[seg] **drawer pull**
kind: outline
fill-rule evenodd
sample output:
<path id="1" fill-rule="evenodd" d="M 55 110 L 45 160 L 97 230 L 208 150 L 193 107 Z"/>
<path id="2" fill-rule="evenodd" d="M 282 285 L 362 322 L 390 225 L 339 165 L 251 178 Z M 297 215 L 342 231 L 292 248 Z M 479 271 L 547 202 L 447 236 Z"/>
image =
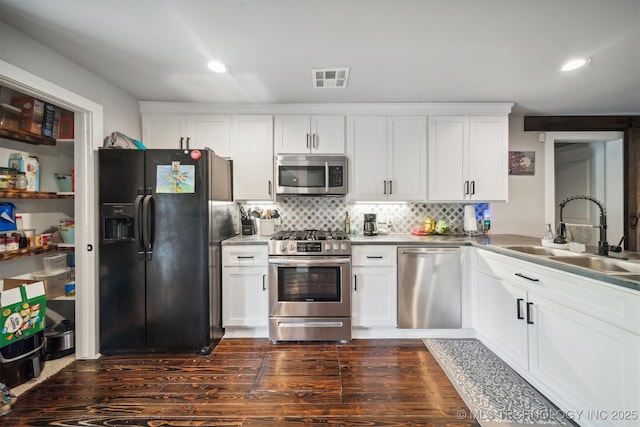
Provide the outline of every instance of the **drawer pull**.
<path id="1" fill-rule="evenodd" d="M 366 256 L 367 259 L 383 259 L 383 256 Z"/>
<path id="2" fill-rule="evenodd" d="M 517 312 L 517 319 L 523 320 L 525 318 L 522 316 L 521 309 L 521 302 L 525 301 L 524 300 L 523 298 L 519 298 L 516 300 Z"/>
<path id="3" fill-rule="evenodd" d="M 255 257 L 253 256 L 237 256 L 238 259 L 252 259 Z"/>
<path id="4" fill-rule="evenodd" d="M 537 282 L 539 282 L 539 279 L 535 278 L 532 278 L 525 275 L 521 273 L 515 273 L 516 276 L 521 277 L 530 281 Z"/>

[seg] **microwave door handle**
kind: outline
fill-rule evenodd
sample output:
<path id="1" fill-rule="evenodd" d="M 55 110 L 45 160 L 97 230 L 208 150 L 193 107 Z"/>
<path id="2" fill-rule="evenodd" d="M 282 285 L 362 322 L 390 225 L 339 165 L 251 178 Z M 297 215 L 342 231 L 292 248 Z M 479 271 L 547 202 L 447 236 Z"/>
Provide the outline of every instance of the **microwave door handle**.
<path id="1" fill-rule="evenodd" d="M 329 163 L 327 162 L 325 162 L 325 192 L 329 193 Z"/>

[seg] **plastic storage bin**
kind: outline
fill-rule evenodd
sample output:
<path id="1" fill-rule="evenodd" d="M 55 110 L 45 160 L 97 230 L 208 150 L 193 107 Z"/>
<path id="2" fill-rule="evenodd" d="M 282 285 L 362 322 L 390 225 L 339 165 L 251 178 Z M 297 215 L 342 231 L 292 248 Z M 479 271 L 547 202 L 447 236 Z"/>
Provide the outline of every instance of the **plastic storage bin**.
<path id="1" fill-rule="evenodd" d="M 61 174 L 55 173 L 54 176 L 58 187 L 60 192 L 72 192 L 72 175 L 70 174 Z"/>
<path id="2" fill-rule="evenodd" d="M 46 281 L 46 292 L 47 298 L 53 298 L 58 297 L 64 295 L 65 291 L 65 285 L 68 281 L 69 276 L 69 272 L 66 270 L 58 272 L 52 273 L 48 273 L 44 271 L 37 272 L 33 273 L 34 279 L 37 280 L 42 280 Z"/>
<path id="3" fill-rule="evenodd" d="M 49 274 L 58 273 L 64 271 L 66 272 L 67 266 L 67 254 L 59 254 L 53 256 L 45 257 L 43 258 L 44 268 L 45 273 Z"/>

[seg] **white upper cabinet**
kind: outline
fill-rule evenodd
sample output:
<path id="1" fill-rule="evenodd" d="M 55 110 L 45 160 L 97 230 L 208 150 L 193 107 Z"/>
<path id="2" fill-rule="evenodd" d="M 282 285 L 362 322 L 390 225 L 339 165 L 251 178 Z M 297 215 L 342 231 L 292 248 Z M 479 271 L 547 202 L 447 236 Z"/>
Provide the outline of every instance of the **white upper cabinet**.
<path id="1" fill-rule="evenodd" d="M 337 115 L 277 115 L 275 119 L 275 154 L 345 154 L 345 117 Z"/>
<path id="2" fill-rule="evenodd" d="M 508 199 L 508 118 L 505 114 L 494 116 L 431 116 L 429 120 L 429 159 L 428 200 L 433 201 L 504 201 Z"/>
<path id="3" fill-rule="evenodd" d="M 190 147 L 195 148 L 202 148 L 204 147 L 212 149 L 217 155 L 227 158 L 231 157 L 231 133 L 230 116 L 226 115 L 215 115 L 203 114 L 201 115 L 191 115 L 187 117 L 187 134 L 190 139 Z"/>
<path id="4" fill-rule="evenodd" d="M 143 143 L 149 148 L 172 149 L 179 149 L 181 142 L 186 149 L 187 143 L 190 148 L 210 148 L 222 157 L 230 157 L 231 153 L 230 146 L 230 116 L 226 115 L 208 114 L 178 115 L 152 114 L 142 116 Z"/>
<path id="5" fill-rule="evenodd" d="M 348 149 L 350 160 L 350 196 L 352 200 L 371 201 L 424 201 L 426 197 L 426 150 L 427 141 L 426 116 L 353 116 L 348 118 Z"/>
<path id="6" fill-rule="evenodd" d="M 147 148 L 158 149 L 179 149 L 181 137 L 184 143 L 186 136 L 186 116 L 177 116 L 165 115 L 159 116 L 151 115 L 149 116 L 143 115 L 142 120 L 142 129 L 143 137 L 142 142 Z"/>
<path id="7" fill-rule="evenodd" d="M 272 201 L 274 196 L 273 177 L 273 119 L 271 115 L 241 115 L 232 117 L 232 148 L 234 200 L 263 200 Z"/>

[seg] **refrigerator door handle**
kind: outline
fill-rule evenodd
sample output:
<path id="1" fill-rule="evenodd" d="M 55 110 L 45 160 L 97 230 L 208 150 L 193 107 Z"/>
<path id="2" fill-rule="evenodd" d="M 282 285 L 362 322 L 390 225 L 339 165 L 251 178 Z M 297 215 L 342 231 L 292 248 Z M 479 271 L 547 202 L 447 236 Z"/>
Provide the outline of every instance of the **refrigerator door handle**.
<path id="1" fill-rule="evenodd" d="M 138 246 L 138 256 L 139 260 L 143 260 L 144 258 L 145 243 L 144 242 L 143 230 L 142 211 L 143 211 L 142 207 L 143 200 L 145 196 L 141 195 L 138 195 L 135 200 L 134 205 L 134 229 Z"/>
<path id="2" fill-rule="evenodd" d="M 148 195 L 144 197 L 143 206 L 143 239 L 148 260 L 152 259 L 153 246 L 154 224 L 154 201 L 152 195 Z"/>

